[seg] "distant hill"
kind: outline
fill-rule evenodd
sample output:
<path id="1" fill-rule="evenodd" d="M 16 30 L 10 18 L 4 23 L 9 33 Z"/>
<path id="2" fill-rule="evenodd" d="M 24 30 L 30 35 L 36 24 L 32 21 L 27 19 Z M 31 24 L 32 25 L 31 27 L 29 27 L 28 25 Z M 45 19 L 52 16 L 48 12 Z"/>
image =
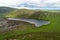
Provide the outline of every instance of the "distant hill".
<path id="1" fill-rule="evenodd" d="M 14 10 L 14 8 L 6 7 L 0 7 L 0 13 L 5 13 L 10 12 Z"/>
<path id="2" fill-rule="evenodd" d="M 41 15 L 42 16 L 42 14 L 46 14 L 46 13 L 49 13 L 52 12 L 52 13 L 55 12 L 55 13 L 59 11 L 57 11 L 56 10 L 54 11 L 54 10 L 31 10 L 31 9 L 15 9 L 15 8 L 10 8 L 10 7 L 0 7 L 0 19 L 1 17 L 9 17 L 12 18 L 13 17 L 13 18 L 37 18 L 38 19 L 38 17 L 36 17 Z M 60 12 L 59 13 L 60 13 Z M 36 14 L 37 13 L 37 14 Z"/>
<path id="3" fill-rule="evenodd" d="M 8 13 L 9 13 L 15 10 L 14 8 L 6 7 L 0 7 L 0 17 L 2 17 Z"/>
<path id="4" fill-rule="evenodd" d="M 14 10 L 14 11 L 9 13 L 4 17 L 16 18 L 31 18 L 38 19 L 40 17 L 48 15 L 46 14 L 49 13 L 60 13 L 60 12 L 58 12 L 51 10 L 53 11 L 49 10 L 51 11 L 47 10 L 37 10 L 25 9 L 20 9 L 16 10 Z"/>

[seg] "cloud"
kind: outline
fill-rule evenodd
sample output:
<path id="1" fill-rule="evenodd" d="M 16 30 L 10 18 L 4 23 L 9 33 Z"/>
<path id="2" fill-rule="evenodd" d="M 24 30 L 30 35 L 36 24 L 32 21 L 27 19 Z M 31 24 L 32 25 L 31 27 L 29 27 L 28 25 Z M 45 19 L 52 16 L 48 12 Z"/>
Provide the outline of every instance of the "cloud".
<path id="1" fill-rule="evenodd" d="M 12 6 L 20 4 L 25 2 L 25 0 L 0 0 L 0 6 L 3 6 L 1 5 L 6 6 Z M 28 0 L 26 0 L 26 1 L 27 1 Z"/>
<path id="2" fill-rule="evenodd" d="M 31 8 L 60 8 L 60 0 L 0 0 L 0 6 L 5 6 L 18 8 L 24 7 Z"/>

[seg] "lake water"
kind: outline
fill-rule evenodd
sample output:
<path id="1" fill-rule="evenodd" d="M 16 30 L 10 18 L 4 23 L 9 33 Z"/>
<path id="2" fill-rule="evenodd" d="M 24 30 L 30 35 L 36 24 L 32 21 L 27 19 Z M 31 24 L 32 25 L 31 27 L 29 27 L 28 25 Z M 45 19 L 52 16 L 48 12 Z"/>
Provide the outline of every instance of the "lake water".
<path id="1" fill-rule="evenodd" d="M 12 20 L 21 21 L 27 22 L 33 24 L 37 27 L 41 27 L 39 26 L 50 24 L 50 21 L 42 20 L 31 19 L 19 18 L 8 18 L 8 20 Z"/>

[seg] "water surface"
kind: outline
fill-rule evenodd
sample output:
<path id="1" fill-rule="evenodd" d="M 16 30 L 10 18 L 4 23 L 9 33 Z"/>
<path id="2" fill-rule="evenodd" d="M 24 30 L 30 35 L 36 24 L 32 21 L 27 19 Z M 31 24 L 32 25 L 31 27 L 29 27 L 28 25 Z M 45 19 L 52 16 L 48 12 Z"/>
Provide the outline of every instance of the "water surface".
<path id="1" fill-rule="evenodd" d="M 35 24 L 36 27 L 41 27 L 39 26 L 50 24 L 50 21 L 42 20 L 31 19 L 21 18 L 8 18 L 8 20 L 12 20 L 21 21 L 27 22 L 33 24 Z"/>

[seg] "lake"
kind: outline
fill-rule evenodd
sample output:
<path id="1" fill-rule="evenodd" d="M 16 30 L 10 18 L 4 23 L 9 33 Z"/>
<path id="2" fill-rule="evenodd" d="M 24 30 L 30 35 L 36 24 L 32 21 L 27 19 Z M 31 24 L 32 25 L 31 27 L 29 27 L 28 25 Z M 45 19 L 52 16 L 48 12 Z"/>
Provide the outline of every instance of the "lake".
<path id="1" fill-rule="evenodd" d="M 8 18 L 8 20 L 13 20 L 26 22 L 33 24 L 37 27 L 41 27 L 39 26 L 50 24 L 50 21 L 42 20 L 31 19 L 21 18 Z"/>

